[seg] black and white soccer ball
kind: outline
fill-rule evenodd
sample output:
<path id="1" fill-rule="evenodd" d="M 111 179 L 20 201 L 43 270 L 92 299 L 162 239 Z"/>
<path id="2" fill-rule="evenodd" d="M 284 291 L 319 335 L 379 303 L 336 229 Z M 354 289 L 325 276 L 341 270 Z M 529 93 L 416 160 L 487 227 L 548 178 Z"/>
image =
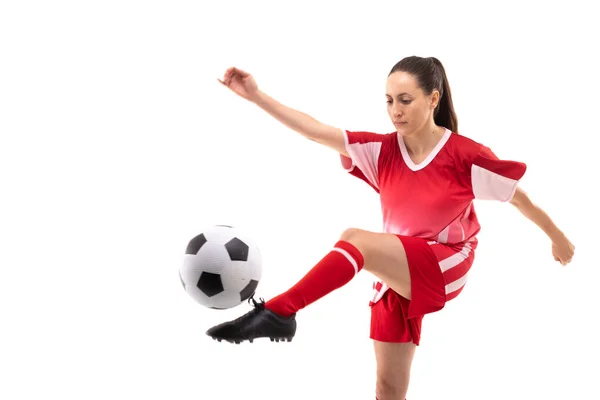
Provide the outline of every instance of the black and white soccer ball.
<path id="1" fill-rule="evenodd" d="M 215 225 L 204 230 L 189 241 L 179 273 L 184 290 L 195 300 L 202 305 L 215 309 L 227 309 L 237 306 L 254 294 L 262 276 L 262 256 L 255 242 L 248 235 L 237 228 L 225 225 Z"/>

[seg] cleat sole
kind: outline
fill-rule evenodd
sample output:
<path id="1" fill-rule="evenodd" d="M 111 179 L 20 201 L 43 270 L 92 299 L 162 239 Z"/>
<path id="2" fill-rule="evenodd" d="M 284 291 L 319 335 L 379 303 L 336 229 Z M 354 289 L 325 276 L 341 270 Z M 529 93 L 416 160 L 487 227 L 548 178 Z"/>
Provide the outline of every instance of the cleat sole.
<path id="1" fill-rule="evenodd" d="M 240 344 L 243 342 L 247 341 L 250 343 L 254 343 L 254 340 L 259 339 L 261 338 L 236 339 L 227 339 L 211 336 L 212 339 L 217 341 L 218 342 L 226 341 L 226 342 L 234 344 Z M 269 337 L 270 341 L 273 342 L 292 342 L 293 337 Z"/>

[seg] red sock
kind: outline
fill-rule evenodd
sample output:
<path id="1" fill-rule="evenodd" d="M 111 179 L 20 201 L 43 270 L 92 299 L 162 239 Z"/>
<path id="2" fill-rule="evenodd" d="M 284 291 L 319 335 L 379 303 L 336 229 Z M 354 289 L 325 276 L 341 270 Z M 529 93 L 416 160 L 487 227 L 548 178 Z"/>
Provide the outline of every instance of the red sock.
<path id="1" fill-rule="evenodd" d="M 303 278 L 287 291 L 266 302 L 266 308 L 282 316 L 289 316 L 349 282 L 362 268 L 364 263 L 364 258 L 358 249 L 347 241 L 338 241 L 330 252 L 306 274 Z"/>

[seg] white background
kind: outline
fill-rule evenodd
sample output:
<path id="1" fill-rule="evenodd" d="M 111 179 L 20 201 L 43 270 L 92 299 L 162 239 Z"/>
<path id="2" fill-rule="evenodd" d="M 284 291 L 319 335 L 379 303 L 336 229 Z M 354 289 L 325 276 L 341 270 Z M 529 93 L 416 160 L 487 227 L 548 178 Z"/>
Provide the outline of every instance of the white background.
<path id="1" fill-rule="evenodd" d="M 345 228 L 381 229 L 377 195 L 364 183 L 344 173 L 337 154 L 299 136 L 216 82 L 231 64 L 250 71 L 266 93 L 331 125 L 383 133 L 394 130 L 385 112 L 384 86 L 387 73 L 398 60 L 409 55 L 436 56 L 444 63 L 451 83 L 461 133 L 491 147 L 500 157 L 527 162 L 529 169 L 521 185 L 578 247 L 573 262 L 565 269 L 552 259 L 549 238 L 508 204 L 481 202 L 476 204 L 482 228 L 476 262 L 464 293 L 439 313 L 426 317 L 413 369 L 408 399 L 598 399 L 598 316 L 597 203 L 598 166 L 595 146 L 598 138 L 598 24 L 590 2 L 389 2 L 366 5 L 302 2 L 123 1 L 3 1 L 0 7 L 0 399 L 374 399 L 375 363 L 368 331 L 372 276 L 365 271 L 343 288 L 300 312 L 298 334 L 292 343 L 257 342 L 238 346 L 213 341 L 203 334 L 210 326 L 248 311 L 247 303 L 228 311 L 206 310 L 183 292 L 177 273 L 187 241 L 208 225 L 229 224 L 248 230 L 260 245 L 264 256 L 263 277 L 257 295 L 268 299 L 291 286 L 325 255 Z"/>

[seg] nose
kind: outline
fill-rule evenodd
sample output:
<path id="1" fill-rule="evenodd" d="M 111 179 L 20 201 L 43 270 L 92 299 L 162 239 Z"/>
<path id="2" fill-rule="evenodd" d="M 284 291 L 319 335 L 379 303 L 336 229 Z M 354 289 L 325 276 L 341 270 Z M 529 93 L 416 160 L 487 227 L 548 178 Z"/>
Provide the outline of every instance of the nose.
<path id="1" fill-rule="evenodd" d="M 396 105 L 393 106 L 392 111 L 392 112 L 395 117 L 399 117 L 403 116 L 403 111 L 400 106 L 396 104 Z"/>

